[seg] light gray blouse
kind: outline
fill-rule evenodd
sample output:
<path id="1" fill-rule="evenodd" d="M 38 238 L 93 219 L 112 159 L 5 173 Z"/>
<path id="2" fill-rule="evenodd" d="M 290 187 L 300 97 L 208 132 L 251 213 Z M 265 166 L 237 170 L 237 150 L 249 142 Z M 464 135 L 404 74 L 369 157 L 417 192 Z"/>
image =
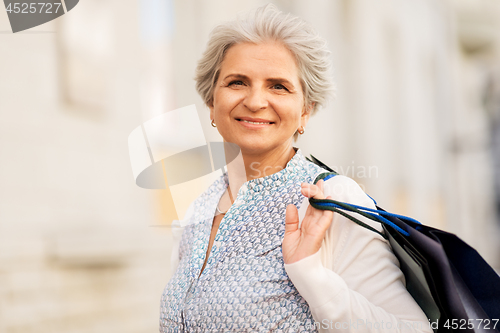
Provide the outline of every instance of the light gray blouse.
<path id="1" fill-rule="evenodd" d="M 204 262 L 216 207 L 228 184 L 227 173 L 215 181 L 193 204 L 194 212 L 183 231 L 179 246 L 179 263 L 176 271 L 164 290 L 161 302 L 160 332 L 226 332 L 230 331 L 245 332 L 315 332 L 312 315 L 307 303 L 296 289 L 285 271 L 281 248 L 285 227 L 285 212 L 288 204 L 295 204 L 299 209 L 304 199 L 299 185 L 303 182 L 312 183 L 317 175 L 325 170 L 306 160 L 299 149 L 283 170 L 268 176 L 245 182 L 237 194 L 237 198 L 220 223 L 206 266 L 200 277 L 198 277 Z"/>

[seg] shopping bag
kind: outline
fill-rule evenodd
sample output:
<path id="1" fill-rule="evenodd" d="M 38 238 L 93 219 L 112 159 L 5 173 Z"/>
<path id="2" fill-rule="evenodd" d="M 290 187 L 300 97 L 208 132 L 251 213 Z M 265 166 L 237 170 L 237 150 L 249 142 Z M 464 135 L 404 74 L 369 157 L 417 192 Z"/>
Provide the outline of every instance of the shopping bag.
<path id="1" fill-rule="evenodd" d="M 500 277 L 481 256 L 478 252 L 455 235 L 442 230 L 423 225 L 412 218 L 388 212 L 376 205 L 376 209 L 372 209 L 329 199 L 322 200 L 310 198 L 309 203 L 317 209 L 330 210 L 343 215 L 361 226 L 380 234 L 388 240 L 399 262 L 406 281 L 406 288 L 423 310 L 435 332 L 500 332 Z M 310 161 L 331 172 L 319 174 L 314 183 L 334 176 L 338 174 L 311 155 Z M 383 233 L 358 219 L 356 214 L 382 224 Z"/>

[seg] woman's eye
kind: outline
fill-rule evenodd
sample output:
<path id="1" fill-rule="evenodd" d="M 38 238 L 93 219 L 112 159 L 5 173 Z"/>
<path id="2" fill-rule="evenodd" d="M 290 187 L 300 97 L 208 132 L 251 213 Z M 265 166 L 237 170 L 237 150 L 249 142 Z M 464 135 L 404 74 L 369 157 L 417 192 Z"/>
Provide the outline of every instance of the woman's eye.
<path id="1" fill-rule="evenodd" d="M 237 81 L 231 81 L 228 86 L 237 85 L 243 85 L 243 82 L 239 80 L 235 80 Z"/>
<path id="2" fill-rule="evenodd" d="M 288 89 L 284 86 L 281 84 L 276 84 L 272 87 L 275 89 L 280 90 L 284 90 L 288 91 Z"/>

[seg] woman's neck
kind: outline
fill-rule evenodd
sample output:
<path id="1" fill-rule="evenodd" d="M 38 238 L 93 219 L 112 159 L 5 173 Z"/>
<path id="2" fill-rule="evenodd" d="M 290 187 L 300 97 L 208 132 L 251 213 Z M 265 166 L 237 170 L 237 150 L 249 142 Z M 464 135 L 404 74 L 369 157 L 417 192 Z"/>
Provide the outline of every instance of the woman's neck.
<path id="1" fill-rule="evenodd" d="M 237 156 L 231 161 L 227 165 L 229 183 L 230 191 L 232 195 L 232 201 L 234 201 L 241 186 L 247 181 L 258 178 L 265 177 L 280 171 L 285 168 L 287 164 L 295 154 L 295 150 L 291 144 L 284 147 L 279 147 L 276 149 L 265 154 L 246 154 L 240 150 Z M 225 155 L 228 156 L 227 150 Z"/>

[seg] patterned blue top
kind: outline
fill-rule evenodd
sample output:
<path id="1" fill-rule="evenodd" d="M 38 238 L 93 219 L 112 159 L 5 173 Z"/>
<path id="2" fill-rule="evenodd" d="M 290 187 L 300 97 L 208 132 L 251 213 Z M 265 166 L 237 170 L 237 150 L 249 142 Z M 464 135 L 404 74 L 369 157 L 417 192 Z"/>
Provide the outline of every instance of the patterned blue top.
<path id="1" fill-rule="evenodd" d="M 311 332 L 314 322 L 307 303 L 298 292 L 286 273 L 281 249 L 285 228 L 285 213 L 287 205 L 291 203 L 300 208 L 303 198 L 300 183 L 305 182 L 312 183 L 317 175 L 325 170 L 306 160 L 299 149 L 283 170 L 268 176 L 244 182 L 234 203 L 221 221 L 205 268 L 200 277 L 198 277 L 205 259 L 216 206 L 228 185 L 227 172 L 194 201 L 195 210 L 183 231 L 179 247 L 179 266 L 164 290 L 161 303 L 160 332 Z"/>

